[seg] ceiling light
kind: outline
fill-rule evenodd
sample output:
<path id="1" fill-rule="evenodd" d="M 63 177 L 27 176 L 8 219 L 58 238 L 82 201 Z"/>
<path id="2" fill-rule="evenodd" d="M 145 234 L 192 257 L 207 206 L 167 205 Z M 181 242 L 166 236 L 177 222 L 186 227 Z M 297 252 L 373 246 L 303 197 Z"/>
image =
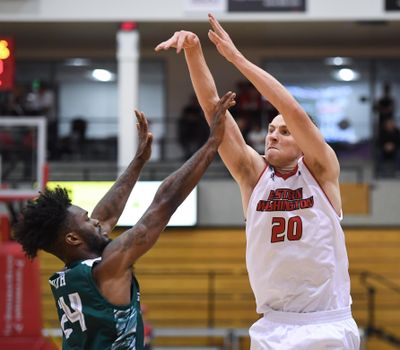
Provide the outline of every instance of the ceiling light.
<path id="1" fill-rule="evenodd" d="M 102 82 L 106 82 L 113 81 L 115 78 L 115 74 L 114 74 L 107 70 L 103 69 L 94 69 L 91 74 L 94 79 Z"/>
<path id="2" fill-rule="evenodd" d="M 337 66 L 346 66 L 352 64 L 352 59 L 348 57 L 343 57 L 338 56 L 334 57 L 327 57 L 324 61 L 326 65 Z"/>
<path id="3" fill-rule="evenodd" d="M 350 81 L 354 81 L 359 79 L 360 75 L 358 72 L 352 69 L 348 68 L 344 68 L 334 71 L 333 76 L 336 80 L 349 82 Z"/>
<path id="4" fill-rule="evenodd" d="M 64 64 L 68 66 L 87 66 L 90 64 L 90 60 L 85 58 L 71 58 L 64 61 Z"/>

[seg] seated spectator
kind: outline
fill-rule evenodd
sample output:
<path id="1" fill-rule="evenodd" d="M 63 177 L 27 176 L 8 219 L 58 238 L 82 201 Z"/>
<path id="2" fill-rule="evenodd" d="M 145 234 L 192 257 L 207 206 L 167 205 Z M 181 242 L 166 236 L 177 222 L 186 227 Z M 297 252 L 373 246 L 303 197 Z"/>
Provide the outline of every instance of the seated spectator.
<path id="1" fill-rule="evenodd" d="M 400 132 L 394 120 L 395 119 L 386 119 L 383 125 L 383 128 L 380 132 L 378 139 L 380 161 L 378 165 L 379 175 L 386 177 L 394 177 L 398 168 L 399 157 L 400 137 Z"/>
<path id="2" fill-rule="evenodd" d="M 181 116 L 178 121 L 178 141 L 181 145 L 185 160 L 190 158 L 201 146 L 207 138 L 209 133 L 209 128 L 202 114 L 203 113 L 198 103 L 196 96 L 192 96 L 190 103 L 184 107 Z"/>
<path id="3" fill-rule="evenodd" d="M 72 154 L 78 158 L 81 158 L 85 153 L 86 143 L 86 139 L 87 121 L 80 117 L 79 117 L 72 120 L 71 124 L 70 141 L 70 149 Z"/>
<path id="4" fill-rule="evenodd" d="M 388 82 L 384 82 L 383 87 L 383 94 L 377 101 L 374 106 L 375 111 L 378 115 L 378 124 L 379 130 L 383 129 L 386 120 L 394 118 L 395 108 L 395 103 L 393 98 L 391 94 L 391 84 Z"/>
<path id="5" fill-rule="evenodd" d="M 266 130 L 263 130 L 260 124 L 258 123 L 254 123 L 247 136 L 249 145 L 255 149 L 259 154 L 264 155 L 265 153 L 265 146 Z"/>

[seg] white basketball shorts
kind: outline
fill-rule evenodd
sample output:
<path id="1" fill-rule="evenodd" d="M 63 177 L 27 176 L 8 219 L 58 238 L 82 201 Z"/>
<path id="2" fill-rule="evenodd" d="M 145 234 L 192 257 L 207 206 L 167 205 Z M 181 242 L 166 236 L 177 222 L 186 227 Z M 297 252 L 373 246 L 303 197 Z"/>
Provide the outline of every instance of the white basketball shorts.
<path id="1" fill-rule="evenodd" d="M 284 312 L 271 310 L 264 314 L 264 316 L 252 325 L 249 331 L 251 340 L 251 350 L 360 350 L 360 338 L 358 328 L 352 316 L 350 307 L 345 309 L 319 312 L 302 313 Z"/>

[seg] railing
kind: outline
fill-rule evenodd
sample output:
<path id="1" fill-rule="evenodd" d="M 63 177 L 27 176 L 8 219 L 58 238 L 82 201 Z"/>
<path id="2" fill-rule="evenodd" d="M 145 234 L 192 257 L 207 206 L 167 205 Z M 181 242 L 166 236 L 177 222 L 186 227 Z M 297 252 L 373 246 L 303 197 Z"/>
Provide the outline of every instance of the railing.
<path id="1" fill-rule="evenodd" d="M 362 271 L 360 274 L 360 282 L 365 288 L 367 292 L 367 307 L 368 313 L 366 329 L 365 329 L 367 337 L 372 336 L 376 336 L 396 346 L 400 346 L 400 336 L 392 334 L 381 328 L 376 326 L 376 297 L 379 290 L 378 287 L 379 285 L 399 295 L 400 299 L 400 285 L 379 274 L 367 271 Z"/>
<path id="2" fill-rule="evenodd" d="M 148 321 L 153 324 L 156 348 L 160 346 L 167 349 L 166 344 L 172 343 L 165 338 L 176 339 L 184 338 L 187 344 L 199 345 L 198 339 L 202 338 L 209 349 L 239 350 L 244 349 L 242 340 L 248 339 L 248 327 L 257 320 L 257 316 L 254 310 L 254 298 L 247 281 L 247 271 L 227 272 L 211 270 L 202 272 L 166 271 L 137 270 L 137 274 L 143 291 L 143 299 L 149 309 L 149 314 L 153 315 L 158 310 L 154 310 L 155 305 L 160 306 L 159 315 L 169 312 L 159 305 L 173 304 L 171 308 L 175 307 L 174 300 L 180 309 L 187 307 L 189 317 L 179 323 L 176 319 L 178 311 L 169 318 L 162 317 L 161 321 L 155 317 L 149 317 Z M 223 307 L 227 307 L 226 311 L 236 307 L 237 318 L 243 318 L 240 324 L 234 320 L 222 320 L 217 316 L 225 312 Z M 61 337 L 61 329 L 46 329 L 43 333 L 47 336 Z M 242 305 L 241 312 L 236 303 L 245 299 L 249 300 L 253 305 Z M 362 345 L 361 349 L 365 349 L 365 336 L 371 335 L 360 329 Z M 196 307 L 204 309 L 204 320 L 200 320 L 196 313 Z M 243 287 L 239 289 L 232 287 L 235 283 Z M 188 288 L 188 284 L 191 280 L 195 286 Z M 163 281 L 171 281 L 166 287 Z M 192 306 L 188 306 L 188 301 L 192 302 Z M 369 273 L 363 273 L 362 278 Z M 178 277 L 181 283 L 176 282 Z M 155 285 L 158 281 L 161 286 Z"/>
<path id="3" fill-rule="evenodd" d="M 56 139 L 56 134 L 49 134 L 48 152 L 50 167 L 55 168 L 68 164 L 64 172 L 77 180 L 97 180 L 99 172 L 104 172 L 103 180 L 112 180 L 119 173 L 116 162 L 117 156 L 117 137 L 116 132 L 117 122 L 116 118 L 92 118 L 93 123 L 98 126 L 103 123 L 108 134 L 100 135 L 93 134 L 93 137 L 86 137 L 82 140 L 71 134 L 64 134 Z M 166 119 L 162 118 L 151 118 L 151 129 L 154 129 L 153 154 L 148 173 L 143 174 L 150 179 L 158 180 L 165 177 L 165 172 L 158 178 L 157 172 L 168 166 L 168 174 L 171 169 L 175 170 L 184 160 L 184 153 L 178 141 L 177 118 Z M 359 183 L 367 181 L 365 168 L 366 162 L 357 164 L 350 163 L 342 165 L 342 173 L 348 174 L 354 181 Z M 15 148 L 10 150 L 15 167 L 14 179 L 21 181 L 26 180 L 21 169 L 25 169 L 27 160 L 22 155 L 18 155 Z M 228 172 L 221 166 L 221 170 L 213 172 L 214 177 L 229 177 Z M 71 121 L 66 121 L 61 118 L 60 127 L 65 133 L 68 129 L 66 123 Z M 104 163 L 103 169 L 99 165 L 93 170 L 93 163 Z M 6 153 L 8 149 L 2 149 L 0 144 L 0 151 Z"/>
<path id="4" fill-rule="evenodd" d="M 171 325 L 188 327 L 225 328 L 238 328 L 250 326 L 256 319 L 254 298 L 249 285 L 247 271 L 230 272 L 212 270 L 204 271 L 173 271 L 169 269 L 165 271 L 154 271 L 150 269 L 142 270 L 138 268 L 137 273 L 143 292 L 143 301 L 151 309 L 152 322 L 161 327 Z M 175 306 L 180 309 L 175 312 Z M 186 306 L 188 313 L 184 310 Z M 196 306 L 198 307 L 192 310 Z"/>
<path id="5" fill-rule="evenodd" d="M 248 328 L 155 328 L 153 331 L 153 336 L 155 339 L 166 338 L 194 338 L 215 339 L 219 338 L 222 341 L 216 341 L 214 345 L 209 340 L 207 346 L 201 347 L 197 346 L 192 348 L 198 350 L 202 349 L 213 350 L 237 350 L 244 349 L 241 345 L 241 340 L 249 337 Z M 62 329 L 43 329 L 42 332 L 43 336 L 53 338 L 62 338 Z M 153 350 L 175 349 L 180 348 L 177 346 L 152 346 Z M 185 346 L 181 349 L 192 349 Z M 55 341 L 55 343 L 59 343 L 59 341 Z"/>

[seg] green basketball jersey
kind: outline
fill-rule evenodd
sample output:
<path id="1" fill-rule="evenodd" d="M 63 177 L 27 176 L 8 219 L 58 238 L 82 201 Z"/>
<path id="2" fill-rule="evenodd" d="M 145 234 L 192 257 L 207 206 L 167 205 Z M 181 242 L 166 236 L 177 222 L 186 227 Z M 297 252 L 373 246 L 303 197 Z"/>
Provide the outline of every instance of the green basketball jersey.
<path id="1" fill-rule="evenodd" d="M 92 275 L 92 267 L 94 263 L 99 262 L 101 258 L 97 258 L 78 262 L 68 267 L 63 271 L 57 272 L 50 277 L 49 281 L 56 304 L 59 318 L 63 332 L 63 350 L 127 350 L 142 350 L 144 346 L 144 336 L 143 323 L 140 308 L 140 295 L 138 281 L 133 277 L 131 292 L 131 304 L 124 306 L 117 306 L 110 303 L 100 294 Z"/>

